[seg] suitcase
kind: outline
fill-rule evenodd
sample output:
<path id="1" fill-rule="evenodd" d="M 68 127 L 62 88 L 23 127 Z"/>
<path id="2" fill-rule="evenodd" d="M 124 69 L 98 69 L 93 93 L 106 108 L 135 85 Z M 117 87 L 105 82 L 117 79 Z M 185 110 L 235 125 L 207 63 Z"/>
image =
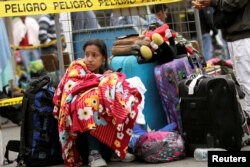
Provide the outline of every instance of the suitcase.
<path id="1" fill-rule="evenodd" d="M 174 59 L 173 61 L 160 65 L 156 66 L 154 72 L 156 82 L 162 102 L 165 113 L 165 117 L 167 118 L 168 123 L 175 123 L 177 126 L 177 130 L 182 133 L 181 116 L 179 109 L 179 102 L 178 87 L 178 83 L 182 80 L 195 73 L 195 69 L 194 64 L 189 64 L 191 63 L 187 56 L 183 57 L 178 59 Z"/>
<path id="2" fill-rule="evenodd" d="M 146 63 L 142 62 L 138 62 L 138 58 L 135 56 L 130 55 L 132 56 L 116 56 L 111 59 L 111 61 L 110 65 L 113 70 L 118 70 L 116 69 L 122 68 L 122 72 L 126 73 L 127 78 L 132 78 L 130 77 L 138 76 L 142 81 L 147 90 L 145 94 L 145 104 L 143 112 L 144 115 L 147 123 L 151 129 L 159 129 L 165 126 L 167 123 L 166 119 L 164 115 L 164 112 L 159 94 L 157 89 L 155 80 L 154 75 L 154 69 L 157 64 L 156 62 L 148 62 Z"/>
<path id="3" fill-rule="evenodd" d="M 241 149 L 242 141 L 242 137 L 243 133 L 241 121 L 241 114 L 242 112 L 240 104 L 237 99 L 236 94 L 235 85 L 233 80 L 227 79 L 221 77 L 203 76 L 201 75 L 193 79 L 182 80 L 179 84 L 180 108 L 182 120 L 183 130 L 183 136 L 185 140 L 187 152 L 192 155 L 193 151 L 197 148 L 209 148 L 207 147 L 223 148 L 229 151 L 238 151 Z"/>

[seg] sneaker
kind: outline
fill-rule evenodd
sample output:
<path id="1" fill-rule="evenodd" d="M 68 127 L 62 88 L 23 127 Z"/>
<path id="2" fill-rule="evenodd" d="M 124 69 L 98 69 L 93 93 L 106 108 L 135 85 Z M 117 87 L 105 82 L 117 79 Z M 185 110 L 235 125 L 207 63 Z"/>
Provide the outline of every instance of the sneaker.
<path id="1" fill-rule="evenodd" d="M 107 165 L 106 161 L 105 161 L 97 150 L 92 150 L 90 153 L 89 158 L 88 156 L 89 164 L 87 164 L 91 167 L 107 167 Z"/>
<path id="2" fill-rule="evenodd" d="M 118 154 L 113 153 L 110 160 L 114 162 L 120 162 L 118 161 L 125 162 L 131 162 L 135 160 L 136 158 L 133 154 L 129 153 L 126 153 L 126 155 L 124 159 L 121 159 L 121 158 L 116 155 Z"/>
<path id="3" fill-rule="evenodd" d="M 243 138 L 242 136 L 243 145 L 250 145 L 250 133 L 249 122 L 249 118 L 248 114 L 244 109 L 243 112 L 243 117 L 242 115 L 243 119 L 242 123 L 243 133 Z"/>

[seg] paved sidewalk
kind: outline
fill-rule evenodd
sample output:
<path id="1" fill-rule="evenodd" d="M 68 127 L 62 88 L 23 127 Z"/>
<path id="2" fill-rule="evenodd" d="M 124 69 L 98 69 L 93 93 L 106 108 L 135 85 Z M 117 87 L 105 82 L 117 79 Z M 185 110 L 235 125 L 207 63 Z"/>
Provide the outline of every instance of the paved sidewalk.
<path id="1" fill-rule="evenodd" d="M 113 163 L 108 163 L 108 167 L 207 167 L 207 162 L 195 162 L 194 159 L 190 158 L 186 158 L 186 159 L 173 162 L 166 163 L 154 164 L 142 163 L 138 162 L 130 163 L 125 163 L 119 162 Z M 9 165 L 5 165 L 1 167 L 15 167 L 15 164 L 11 164 Z M 53 166 L 56 167 L 64 167 L 64 165 L 59 165 L 57 166 Z M 88 167 L 86 166 L 85 166 L 83 167 Z"/>
<path id="2" fill-rule="evenodd" d="M 182 160 L 166 163 L 152 164 L 140 162 L 135 161 L 135 162 L 128 163 L 122 162 L 112 162 L 108 163 L 108 166 L 111 167 L 138 167 L 142 166 L 149 167 L 207 167 L 207 162 L 201 162 L 195 161 L 195 159 L 191 157 L 188 157 Z M 2 134 L 4 137 L 3 145 L 5 146 L 8 140 L 13 139 L 18 139 L 20 134 L 20 127 L 12 127 L 10 128 L 2 129 Z M 17 154 L 15 153 L 10 153 L 10 158 L 12 159 L 16 158 Z M 9 164 L 11 165 L 6 165 L 2 166 L 0 165 L 2 167 L 14 167 L 17 165 L 13 164 Z M 246 150 L 250 151 L 250 146 L 246 146 L 248 147 L 245 147 L 241 150 Z M 62 165 L 58 165 L 54 167 L 64 167 L 63 163 Z"/>

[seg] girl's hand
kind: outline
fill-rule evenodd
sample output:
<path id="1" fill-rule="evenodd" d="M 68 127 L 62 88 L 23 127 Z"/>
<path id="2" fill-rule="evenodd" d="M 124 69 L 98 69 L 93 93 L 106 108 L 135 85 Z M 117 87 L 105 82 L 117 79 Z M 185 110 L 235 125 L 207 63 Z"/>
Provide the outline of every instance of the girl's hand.
<path id="1" fill-rule="evenodd" d="M 108 70 L 104 72 L 104 74 L 108 74 L 114 72 L 112 70 Z"/>

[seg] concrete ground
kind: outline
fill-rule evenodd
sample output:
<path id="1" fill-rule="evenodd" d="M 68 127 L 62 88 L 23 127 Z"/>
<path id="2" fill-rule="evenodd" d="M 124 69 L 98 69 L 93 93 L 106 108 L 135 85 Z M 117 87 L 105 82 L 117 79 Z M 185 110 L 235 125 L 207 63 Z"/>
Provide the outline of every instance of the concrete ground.
<path id="1" fill-rule="evenodd" d="M 135 161 L 135 162 L 128 163 L 122 162 L 112 162 L 108 163 L 108 166 L 111 167 L 137 167 L 141 166 L 150 167 L 185 167 L 205 167 L 207 166 L 207 162 L 199 162 L 195 160 L 195 159 L 191 157 L 188 157 L 182 160 L 166 163 L 152 164 L 140 162 Z M 3 141 L 0 141 L 3 144 L 0 150 L 2 153 L 0 155 L 1 162 L 0 166 L 5 167 L 14 167 L 15 165 L 16 164 L 4 165 L 2 164 L 3 156 L 3 154 L 7 141 L 11 139 L 19 139 L 20 133 L 20 127 L 14 126 L 15 127 L 11 126 L 10 127 L 1 129 L 0 132 L 2 136 Z M 17 154 L 12 152 L 10 154 L 10 159 L 12 159 L 16 158 Z M 243 150 L 249 150 L 250 152 L 250 146 L 246 147 L 244 147 Z M 62 167 L 65 165 L 61 164 L 63 165 L 58 165 L 54 167 Z"/>
<path id="2" fill-rule="evenodd" d="M 185 167 L 207 167 L 207 162 L 200 162 L 191 157 L 187 157 L 183 159 L 176 161 L 166 163 L 152 164 L 140 162 L 137 161 L 128 163 L 122 162 L 112 162 L 108 163 L 108 167 L 138 167 L 142 166 L 149 167 Z M 2 127 L 2 130 L 0 127 L 0 167 L 13 167 L 17 166 L 15 164 L 5 165 L 2 164 L 3 162 L 5 147 L 9 139 L 10 140 L 19 140 L 20 138 L 20 127 L 15 126 L 15 125 L 11 123 L 6 126 Z M 12 152 L 10 154 L 10 159 L 12 160 L 16 158 L 17 154 Z M 242 150 L 246 151 L 250 151 L 250 146 L 247 146 L 242 148 Z M 243 100 L 240 100 L 241 104 L 244 109 L 245 104 L 244 104 Z M 62 167 L 65 165 L 61 165 L 53 166 L 55 167 Z"/>

